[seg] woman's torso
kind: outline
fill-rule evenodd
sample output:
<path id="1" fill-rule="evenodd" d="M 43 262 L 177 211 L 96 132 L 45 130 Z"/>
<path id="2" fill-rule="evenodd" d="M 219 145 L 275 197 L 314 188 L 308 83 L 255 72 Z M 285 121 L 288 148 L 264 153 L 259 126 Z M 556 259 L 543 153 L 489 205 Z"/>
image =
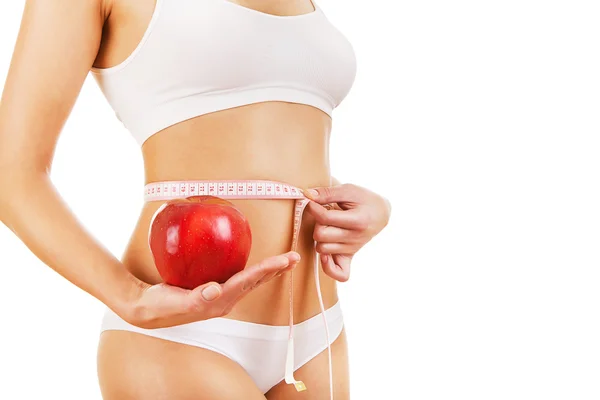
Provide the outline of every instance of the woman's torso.
<path id="1" fill-rule="evenodd" d="M 152 135 L 141 145 L 145 168 L 145 183 L 170 180 L 225 179 L 263 179 L 284 182 L 302 188 L 330 185 L 331 181 L 329 165 L 329 138 L 332 122 L 328 114 L 312 106 L 280 101 L 270 101 L 244 105 L 199 116 L 179 122 Z M 293 200 L 233 200 L 252 225 L 253 243 L 248 263 L 253 264 L 264 258 L 289 251 L 291 245 Z M 103 38 L 95 67 L 106 68 L 117 64 L 129 56 L 142 37 L 152 15 L 154 0 L 133 2 L 122 0 L 115 0 L 103 33 Z M 238 303 L 228 317 L 265 324 L 284 325 L 288 322 L 288 280 L 285 274 L 254 290 Z M 303 260 L 294 270 L 295 321 L 302 321 L 318 313 L 319 307 L 314 284 L 313 272 L 314 254 L 312 236 L 314 221 L 310 215 L 305 215 L 298 248 Z M 122 259 L 126 268 L 139 278 L 149 283 L 160 282 L 147 241 L 150 219 L 162 202 L 156 201 L 145 203 Z M 310 13 L 314 9 L 309 0 L 291 0 L 287 2 L 240 2 L 236 7 L 246 6 L 268 14 L 291 15 Z M 320 271 L 324 305 L 329 308 L 337 299 L 335 283 Z"/>

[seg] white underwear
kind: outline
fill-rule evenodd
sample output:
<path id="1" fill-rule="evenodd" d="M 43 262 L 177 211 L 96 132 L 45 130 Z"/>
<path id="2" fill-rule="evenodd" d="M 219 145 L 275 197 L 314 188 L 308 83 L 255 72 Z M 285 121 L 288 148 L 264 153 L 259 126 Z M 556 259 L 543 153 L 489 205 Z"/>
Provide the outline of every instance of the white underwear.
<path id="1" fill-rule="evenodd" d="M 258 324 L 225 318 L 215 318 L 166 328 L 146 329 L 129 324 L 108 308 L 102 321 L 101 331 L 112 330 L 121 330 L 134 332 L 162 339 L 215 351 L 238 363 L 249 375 L 263 394 L 283 380 L 288 346 L 289 327 Z M 294 371 L 301 367 L 329 347 L 321 313 L 317 315 L 294 326 Z M 331 343 L 339 336 L 343 327 L 342 312 L 339 301 L 325 312 Z"/>

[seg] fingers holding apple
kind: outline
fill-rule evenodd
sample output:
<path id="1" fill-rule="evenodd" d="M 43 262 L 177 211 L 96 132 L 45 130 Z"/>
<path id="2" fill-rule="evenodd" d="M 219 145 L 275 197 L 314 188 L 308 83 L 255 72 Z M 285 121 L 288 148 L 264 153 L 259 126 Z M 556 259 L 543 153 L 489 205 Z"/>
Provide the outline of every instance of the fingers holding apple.
<path id="1" fill-rule="evenodd" d="M 199 286 L 192 290 L 182 288 L 164 283 L 153 285 L 144 284 L 139 296 L 130 308 L 128 315 L 123 316 L 129 323 L 147 329 L 152 329 L 173 326 L 223 316 L 229 313 L 235 304 L 253 290 L 272 279 L 276 274 L 288 271 L 295 267 L 301 258 L 297 252 L 289 252 L 284 254 L 267 258 L 256 264 L 249 266 L 235 274 L 224 283 L 210 282 Z"/>
<path id="2" fill-rule="evenodd" d="M 219 287 L 221 293 L 216 299 L 210 300 L 206 298 L 205 288 L 194 289 L 194 293 L 195 301 L 204 304 L 215 301 L 220 303 L 224 308 L 217 307 L 220 311 L 217 316 L 222 316 L 228 314 L 236 303 L 253 290 L 268 282 L 278 274 L 289 271 L 295 267 L 300 260 L 300 255 L 295 252 L 288 252 L 288 253 L 267 258 L 258 263 L 251 266 L 247 266 L 244 270 L 236 274 Z M 215 282 L 209 285 L 217 285 Z"/>

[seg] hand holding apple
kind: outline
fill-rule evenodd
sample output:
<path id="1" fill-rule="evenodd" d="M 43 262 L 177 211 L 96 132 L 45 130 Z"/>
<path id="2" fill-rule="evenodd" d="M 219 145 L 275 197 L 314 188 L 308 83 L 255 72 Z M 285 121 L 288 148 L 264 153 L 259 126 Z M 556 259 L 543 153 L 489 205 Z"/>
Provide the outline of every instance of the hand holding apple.
<path id="1" fill-rule="evenodd" d="M 246 295 L 256 288 L 269 281 L 274 277 L 290 270 L 296 266 L 300 259 L 300 255 L 294 251 L 267 258 L 254 265 L 248 266 L 234 275 L 223 284 L 212 282 L 199 286 L 193 290 L 189 290 L 163 283 L 151 285 L 134 278 L 135 282 L 131 298 L 119 313 L 121 317 L 131 324 L 142 328 L 151 329 L 179 325 L 224 316 Z"/>

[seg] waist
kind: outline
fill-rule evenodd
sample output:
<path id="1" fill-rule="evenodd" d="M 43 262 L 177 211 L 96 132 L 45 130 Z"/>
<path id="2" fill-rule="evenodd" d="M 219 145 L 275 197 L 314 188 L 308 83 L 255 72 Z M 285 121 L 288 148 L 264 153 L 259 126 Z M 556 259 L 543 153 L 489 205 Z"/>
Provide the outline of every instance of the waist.
<path id="1" fill-rule="evenodd" d="M 304 320 L 318 311 L 319 307 L 314 291 L 314 280 L 313 267 L 316 259 L 313 246 L 314 219 L 310 214 L 298 212 L 298 199 L 304 199 L 301 188 L 282 182 L 275 181 L 237 180 L 180 180 L 151 182 L 146 185 L 144 192 L 145 204 L 132 239 L 122 261 L 130 271 L 139 278 L 151 284 L 161 282 L 147 243 L 149 225 L 156 210 L 168 199 L 196 195 L 211 195 L 227 198 L 244 214 L 250 223 L 253 240 L 248 265 L 252 265 L 267 257 L 289 251 L 296 235 L 298 244 L 296 250 L 303 257 L 301 262 L 294 270 L 294 294 L 298 306 L 294 311 L 296 320 Z M 273 325 L 285 325 L 287 321 L 288 297 L 288 280 L 282 277 L 276 278 L 248 294 L 227 317 L 230 318 Z M 321 272 L 321 277 L 324 301 L 326 306 L 332 306 L 337 300 L 335 282 Z M 295 218 L 301 219 L 301 228 L 295 236 Z"/>
<path id="2" fill-rule="evenodd" d="M 308 106 L 278 102 L 266 102 L 225 110 L 184 121 L 153 135 L 142 146 L 146 183 L 171 181 L 224 180 L 268 180 L 287 184 L 302 189 L 330 184 L 328 149 L 331 120 L 320 111 Z M 271 256 L 289 251 L 292 239 L 295 199 L 230 199 L 248 220 L 252 231 L 252 246 L 247 264 L 251 265 Z M 227 317 L 272 325 L 287 325 L 288 291 L 287 280 L 279 277 L 254 290 L 241 300 Z M 314 218 L 305 213 L 299 234 L 297 251 L 303 259 L 294 271 L 295 320 L 303 320 L 318 312 L 319 306 L 314 292 L 313 263 L 315 259 L 312 236 L 314 228 Z M 136 277 L 150 283 L 161 282 L 148 245 L 148 228 L 153 215 L 165 200 L 145 202 L 138 223 L 122 261 Z M 334 281 L 323 275 L 322 285 L 324 300 L 327 306 L 333 305 L 337 299 Z"/>

